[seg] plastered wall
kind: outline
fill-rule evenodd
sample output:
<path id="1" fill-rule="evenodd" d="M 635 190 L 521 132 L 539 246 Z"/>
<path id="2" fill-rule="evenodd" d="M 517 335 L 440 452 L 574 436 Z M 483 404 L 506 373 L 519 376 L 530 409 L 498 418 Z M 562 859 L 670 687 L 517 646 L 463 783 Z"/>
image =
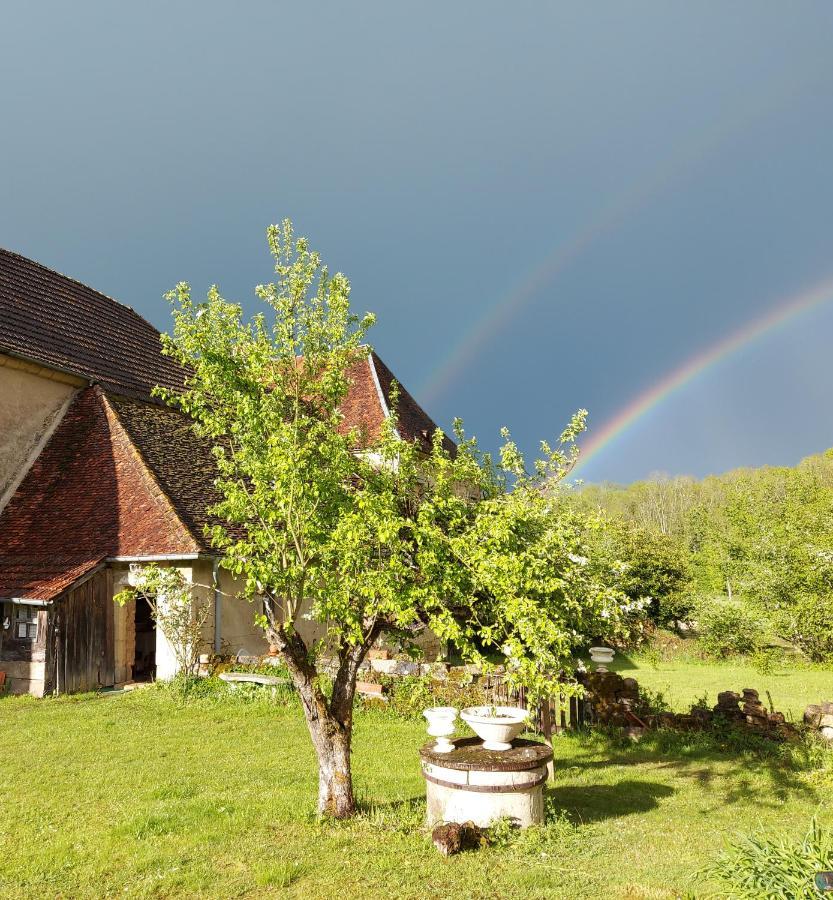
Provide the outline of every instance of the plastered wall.
<path id="1" fill-rule="evenodd" d="M 56 419 L 75 390 L 75 385 L 49 378 L 37 373 L 36 367 L 22 368 L 18 362 L 0 354 L 0 509 L 9 488 L 29 461 L 33 451 L 46 431 L 56 423 Z"/>

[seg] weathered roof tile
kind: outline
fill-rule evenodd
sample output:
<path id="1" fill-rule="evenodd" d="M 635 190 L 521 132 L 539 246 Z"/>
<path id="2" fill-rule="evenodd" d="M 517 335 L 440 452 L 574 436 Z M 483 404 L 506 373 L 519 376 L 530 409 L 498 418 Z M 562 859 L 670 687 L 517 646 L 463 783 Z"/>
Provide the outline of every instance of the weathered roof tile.
<path id="1" fill-rule="evenodd" d="M 149 397 L 154 384 L 175 388 L 182 386 L 185 371 L 172 359 L 161 354 L 159 332 L 132 309 L 70 278 L 10 251 L 0 248 L 0 350 L 99 383 L 108 390 L 139 397 Z"/>

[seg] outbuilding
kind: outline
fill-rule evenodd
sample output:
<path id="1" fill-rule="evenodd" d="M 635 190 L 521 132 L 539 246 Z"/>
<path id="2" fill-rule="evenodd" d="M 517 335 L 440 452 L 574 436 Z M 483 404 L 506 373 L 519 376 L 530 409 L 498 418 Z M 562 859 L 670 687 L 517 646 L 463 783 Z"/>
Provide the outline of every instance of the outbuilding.
<path id="1" fill-rule="evenodd" d="M 195 434 L 188 419 L 152 397 L 153 386 L 181 387 L 186 372 L 162 353 L 159 332 L 132 309 L 74 280 L 12 252 L 0 249 L 0 669 L 11 692 L 37 695 L 95 690 L 174 674 L 174 660 L 168 644 L 155 627 L 146 600 L 117 607 L 112 596 L 125 585 L 130 564 L 154 561 L 181 568 L 199 600 L 213 605 L 205 636 L 206 646 L 221 654 L 261 655 L 269 651 L 262 631 L 253 623 L 257 609 L 238 597 L 239 585 L 218 565 L 204 532 L 212 520 L 207 510 L 218 499 L 214 484 L 216 472 L 210 446 Z M 351 389 L 343 408 L 346 423 L 374 436 L 388 414 L 394 376 L 376 354 L 369 351 L 351 371 Z M 428 442 L 436 426 L 407 391 L 399 387 L 399 428 L 404 438 Z M 311 640 L 320 626 L 305 621 Z"/>

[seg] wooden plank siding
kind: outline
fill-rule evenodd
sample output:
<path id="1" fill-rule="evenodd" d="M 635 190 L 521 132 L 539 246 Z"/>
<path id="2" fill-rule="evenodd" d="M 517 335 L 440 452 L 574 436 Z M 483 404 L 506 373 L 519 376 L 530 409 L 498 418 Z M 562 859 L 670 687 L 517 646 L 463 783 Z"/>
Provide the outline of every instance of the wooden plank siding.
<path id="1" fill-rule="evenodd" d="M 47 653 L 47 690 L 62 693 L 74 693 L 97 690 L 115 684 L 113 587 L 111 570 L 103 570 L 58 598 L 50 612 L 52 638 Z"/>
<path id="2" fill-rule="evenodd" d="M 0 619 L 7 617 L 13 622 L 8 632 L 0 628 L 0 662 L 29 662 L 34 663 L 43 662 L 46 656 L 46 648 L 48 632 L 46 610 L 40 610 L 38 614 L 38 630 L 37 639 L 33 641 L 18 638 L 14 631 L 14 608 L 11 602 L 0 601 Z"/>

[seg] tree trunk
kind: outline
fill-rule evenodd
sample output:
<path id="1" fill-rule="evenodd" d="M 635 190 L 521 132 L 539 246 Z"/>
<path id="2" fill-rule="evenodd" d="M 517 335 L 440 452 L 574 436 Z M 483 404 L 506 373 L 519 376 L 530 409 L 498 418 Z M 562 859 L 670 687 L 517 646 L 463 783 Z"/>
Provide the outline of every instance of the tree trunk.
<path id="1" fill-rule="evenodd" d="M 346 818 L 354 814 L 356 809 L 353 791 L 351 766 L 352 710 L 355 687 L 355 667 L 349 660 L 342 660 L 334 685 L 333 698 L 329 701 L 321 689 L 318 670 L 309 662 L 306 646 L 296 633 L 288 634 L 281 629 L 271 629 L 270 636 L 286 664 L 300 697 L 307 725 L 318 760 L 319 782 L 318 814 Z"/>
<path id="2" fill-rule="evenodd" d="M 285 662 L 301 700 L 309 732 L 317 755 L 319 770 L 318 814 L 347 819 L 355 813 L 356 807 L 353 791 L 351 764 L 351 750 L 354 696 L 358 669 L 372 643 L 381 632 L 384 624 L 371 621 L 366 628 L 366 639 L 360 644 L 342 647 L 339 653 L 339 667 L 333 682 L 332 697 L 328 700 L 321 689 L 318 669 L 310 661 L 306 645 L 296 631 L 287 631 L 279 624 L 272 622 L 269 631 L 270 644 L 274 645 Z"/>
<path id="3" fill-rule="evenodd" d="M 336 818 L 347 818 L 354 814 L 356 810 L 352 781 L 351 756 L 352 722 L 345 726 L 330 719 L 316 724 L 308 720 L 308 724 L 318 759 L 319 775 L 318 813 Z"/>

